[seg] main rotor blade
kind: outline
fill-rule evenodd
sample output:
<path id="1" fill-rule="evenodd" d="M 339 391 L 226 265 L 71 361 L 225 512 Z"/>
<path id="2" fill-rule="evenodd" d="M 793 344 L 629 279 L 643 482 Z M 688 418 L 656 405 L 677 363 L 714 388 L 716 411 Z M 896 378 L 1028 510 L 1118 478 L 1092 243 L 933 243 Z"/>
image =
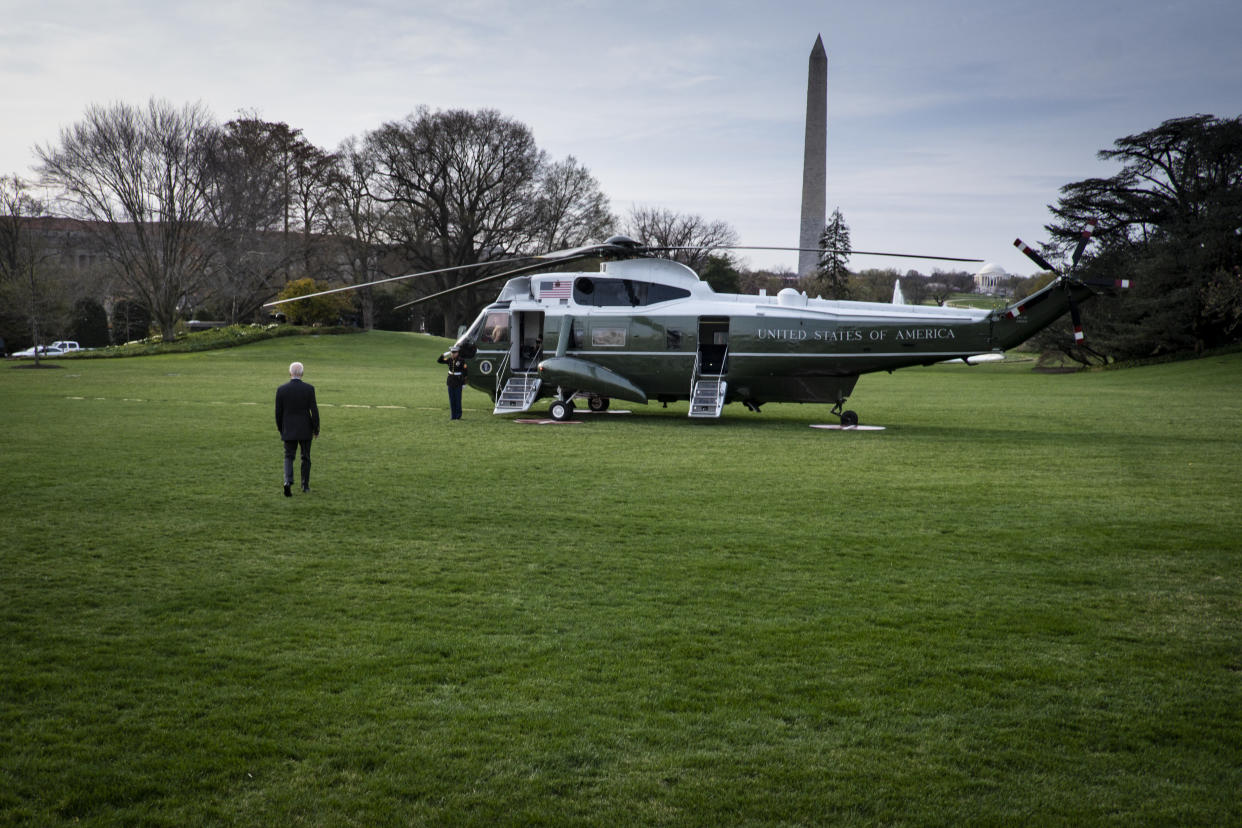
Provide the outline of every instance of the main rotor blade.
<path id="1" fill-rule="evenodd" d="M 336 293 L 360 289 L 366 287 L 422 276 L 434 275 L 464 269 L 480 267 L 488 263 L 477 263 L 473 264 L 455 266 L 434 270 L 408 274 L 355 285 L 349 285 L 286 299 L 276 300 L 263 304 L 262 307 L 268 308 L 284 304 Z M 532 257 L 517 257 L 523 259 Z"/>
<path id="2" fill-rule="evenodd" d="M 684 249 L 718 249 L 741 250 L 762 250 L 800 252 L 830 252 L 842 254 L 847 256 L 857 255 L 908 258 L 947 261 L 980 263 L 986 260 L 975 258 L 953 257 L 932 255 L 856 250 L 845 250 L 830 248 L 813 248 L 770 246 L 720 246 L 711 248 L 647 248 L 663 250 Z"/>
<path id="3" fill-rule="evenodd" d="M 273 307 L 277 305 L 340 292 L 422 276 L 434 275 L 467 269 L 475 269 L 504 262 L 512 262 L 533 259 L 562 262 L 572 261 L 593 256 L 633 255 L 635 251 L 641 252 L 645 249 L 626 237 L 613 237 L 605 242 L 538 254 L 517 256 L 508 259 L 459 265 L 383 279 L 357 285 L 345 286 L 302 296 L 266 303 L 262 307 Z M 396 307 L 403 307 L 499 278 L 505 274 L 499 274 L 449 289 Z M 533 267 L 546 266 L 542 264 Z"/>
<path id="4" fill-rule="evenodd" d="M 832 252 L 847 255 L 859 255 L 977 263 L 985 260 L 972 258 L 874 251 L 768 246 L 742 246 L 730 245 L 708 246 L 642 246 L 625 237 L 614 237 L 605 242 L 539 254 L 515 257 L 509 261 L 536 259 L 537 263 L 465 283 L 394 307 L 394 310 L 418 304 L 493 281 L 546 267 L 548 262 L 567 263 L 593 257 L 640 256 L 645 253 L 687 250 L 773 250 L 797 252 Z M 269 308 L 288 303 L 408 279 L 488 266 L 499 262 L 479 262 L 402 275 L 360 284 L 343 286 L 300 296 L 265 303 L 262 307 Z"/>
<path id="5" fill-rule="evenodd" d="M 634 250 L 645 250 L 646 248 L 636 247 L 622 247 L 612 241 L 602 243 L 587 245 L 523 257 L 528 258 L 553 261 L 572 260 L 598 255 L 619 255 L 623 253 L 629 254 Z"/>
<path id="6" fill-rule="evenodd" d="M 395 306 L 395 310 L 429 301 L 490 282 L 547 267 L 549 261 L 561 264 L 599 256 L 638 256 L 642 254 L 661 251 L 719 249 L 799 251 L 804 250 L 821 251 L 821 248 L 802 248 L 767 246 L 645 246 L 620 243 L 611 240 L 601 244 L 590 245 L 526 257 L 545 260 L 533 265 L 529 265 L 482 278 Z M 848 254 L 884 256 L 964 262 L 982 262 L 982 259 L 867 251 L 834 251 Z"/>

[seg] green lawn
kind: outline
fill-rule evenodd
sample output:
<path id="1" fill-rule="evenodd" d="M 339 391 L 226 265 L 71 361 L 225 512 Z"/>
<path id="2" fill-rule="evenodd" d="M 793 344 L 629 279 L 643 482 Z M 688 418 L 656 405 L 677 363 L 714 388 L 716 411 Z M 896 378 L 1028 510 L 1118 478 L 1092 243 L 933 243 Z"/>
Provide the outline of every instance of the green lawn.
<path id="1" fill-rule="evenodd" d="M 52 370 L 0 370 L 0 824 L 327 825 L 444 824 L 751 825 L 1242 824 L 1242 354 L 1127 370 L 1061 375 L 1033 374 L 1030 363 L 924 367 L 862 378 L 849 405 L 884 432 L 837 432 L 807 427 L 832 420 L 826 406 L 768 405 L 759 416 L 733 404 L 720 421 L 688 421 L 684 404 L 588 418 L 584 425 L 526 426 L 492 416 L 486 396 L 468 389 L 464 421 L 450 423 L 438 355 L 446 340 L 373 332 L 360 336 L 292 337 L 221 351 L 115 360 L 65 360 Z M 271 408 L 290 360 L 303 360 L 323 413 L 310 495 L 280 495 L 281 448 Z"/>

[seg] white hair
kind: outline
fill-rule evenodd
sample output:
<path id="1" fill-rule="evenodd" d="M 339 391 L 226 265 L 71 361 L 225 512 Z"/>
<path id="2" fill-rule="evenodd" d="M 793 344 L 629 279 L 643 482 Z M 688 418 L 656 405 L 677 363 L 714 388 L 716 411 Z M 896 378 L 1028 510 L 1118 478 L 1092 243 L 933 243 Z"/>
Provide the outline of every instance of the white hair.
<path id="1" fill-rule="evenodd" d="M 295 361 L 289 365 L 289 373 L 291 378 L 300 378 L 303 374 L 304 368 L 302 363 Z"/>

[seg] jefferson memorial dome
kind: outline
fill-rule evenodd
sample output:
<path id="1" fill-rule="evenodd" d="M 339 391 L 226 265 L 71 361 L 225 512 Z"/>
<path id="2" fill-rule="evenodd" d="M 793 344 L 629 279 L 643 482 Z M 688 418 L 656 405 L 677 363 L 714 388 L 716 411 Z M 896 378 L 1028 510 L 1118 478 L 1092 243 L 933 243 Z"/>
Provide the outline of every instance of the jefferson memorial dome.
<path id="1" fill-rule="evenodd" d="M 977 292 L 984 293 L 993 293 L 1005 282 L 1009 279 L 1009 275 L 1001 266 L 987 261 L 974 276 L 975 287 Z"/>

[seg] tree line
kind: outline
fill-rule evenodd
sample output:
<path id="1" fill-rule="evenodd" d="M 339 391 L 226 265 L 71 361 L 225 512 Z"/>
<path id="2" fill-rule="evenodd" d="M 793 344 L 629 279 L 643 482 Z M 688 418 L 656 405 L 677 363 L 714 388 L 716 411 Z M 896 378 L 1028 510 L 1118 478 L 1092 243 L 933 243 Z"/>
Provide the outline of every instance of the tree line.
<path id="1" fill-rule="evenodd" d="M 351 316 L 364 326 L 425 327 L 452 335 L 494 291 L 490 288 L 465 291 L 393 319 L 394 305 L 500 271 L 512 257 L 600 241 L 620 229 L 653 244 L 705 247 L 737 242 L 729 225 L 654 207 L 636 207 L 622 226 L 590 171 L 573 157 L 553 159 L 539 149 L 528 127 L 493 110 L 419 110 L 327 151 L 310 143 L 298 129 L 249 114 L 218 125 L 201 105 L 176 106 L 154 99 L 145 106 L 91 106 L 81 121 L 61 131 L 58 141 L 37 146 L 39 186 L 55 194 L 53 204 L 36 199 L 34 185 L 11 175 L 0 180 L 0 237 L 12 266 L 0 272 L 7 301 L 0 328 L 24 327 L 37 339 L 40 326 L 60 329 L 85 305 L 97 308 L 119 329 L 118 316 L 143 315 L 166 338 L 176 337 L 178 325 L 191 316 L 233 323 L 259 319 L 262 305 L 278 295 L 302 295 L 328 286 L 361 285 L 406 273 L 478 265 L 471 273 L 454 271 L 310 304 L 287 306 L 294 321 Z M 46 217 L 71 220 L 97 262 L 86 272 L 66 260 L 66 235 Z M 690 266 L 703 264 L 705 254 L 690 249 L 677 255 Z"/>
<path id="2" fill-rule="evenodd" d="M 115 340 L 149 324 L 170 339 L 188 317 L 241 323 L 262 318 L 261 305 L 279 295 L 305 294 L 330 286 L 359 285 L 407 273 L 477 264 L 470 272 L 453 271 L 335 296 L 316 305 L 287 305 L 295 319 L 350 317 L 367 327 L 423 328 L 451 335 L 494 295 L 494 286 L 465 291 L 398 315 L 394 305 L 503 270 L 513 257 L 598 241 L 620 230 L 647 244 L 697 248 L 673 254 L 721 291 L 779 290 L 794 281 L 793 273 L 744 271 L 728 248 L 739 241 L 729 224 L 655 207 L 635 208 L 620 222 L 595 178 L 576 158 L 553 159 L 539 149 L 528 127 L 493 110 L 420 110 L 327 150 L 314 146 L 298 129 L 248 113 L 219 125 L 203 107 L 152 100 L 145 106 L 93 106 L 55 142 L 36 146 L 38 182 L 0 177 L 0 332 L 23 330 L 37 339 L 46 330 L 104 320 Z M 1125 357 L 1227 344 L 1242 335 L 1241 121 L 1202 115 L 1168 121 L 1153 130 L 1121 139 L 1100 157 L 1123 164 L 1117 176 L 1067 184 L 1055 206 L 1048 256 L 1064 255 L 1088 215 L 1100 219 L 1099 244 L 1084 261 L 1083 274 L 1133 277 L 1137 287 L 1119 299 L 1088 304 L 1094 351 L 1070 349 L 1075 358 Z M 849 232 L 839 209 L 824 227 L 819 270 L 796 286 L 828 298 L 888 301 L 896 270 L 848 271 Z M 905 273 L 902 286 L 909 302 L 944 301 L 953 290 L 971 290 L 970 273 Z M 89 254 L 64 267 L 68 238 L 84 239 Z M 1042 342 L 1051 348 L 1072 340 L 1055 328 Z"/>
<path id="3" fill-rule="evenodd" d="M 313 145 L 296 129 L 248 115 L 218 126 L 200 105 L 177 107 L 153 99 L 145 108 L 122 104 L 90 107 L 83 120 L 62 131 L 57 143 L 37 146 L 39 183 L 56 193 L 56 205 L 36 204 L 15 177 L 5 190 L 20 193 L 21 209 L 6 212 L 21 217 L 49 209 L 78 221 L 106 265 L 96 277 L 100 291 L 132 297 L 146 310 L 163 337 L 175 337 L 177 323 L 190 311 L 228 322 L 248 321 L 289 281 L 300 279 L 355 284 L 405 272 L 498 260 L 554 242 L 577 244 L 599 234 L 612 223 L 607 201 L 593 178 L 573 157 L 555 162 L 537 148 L 528 128 L 495 112 L 420 111 L 344 144 L 331 153 Z M 439 307 L 446 328 L 452 328 L 470 299 L 459 299 Z M 359 310 L 369 324 L 374 314 L 374 296 L 363 294 Z"/>

